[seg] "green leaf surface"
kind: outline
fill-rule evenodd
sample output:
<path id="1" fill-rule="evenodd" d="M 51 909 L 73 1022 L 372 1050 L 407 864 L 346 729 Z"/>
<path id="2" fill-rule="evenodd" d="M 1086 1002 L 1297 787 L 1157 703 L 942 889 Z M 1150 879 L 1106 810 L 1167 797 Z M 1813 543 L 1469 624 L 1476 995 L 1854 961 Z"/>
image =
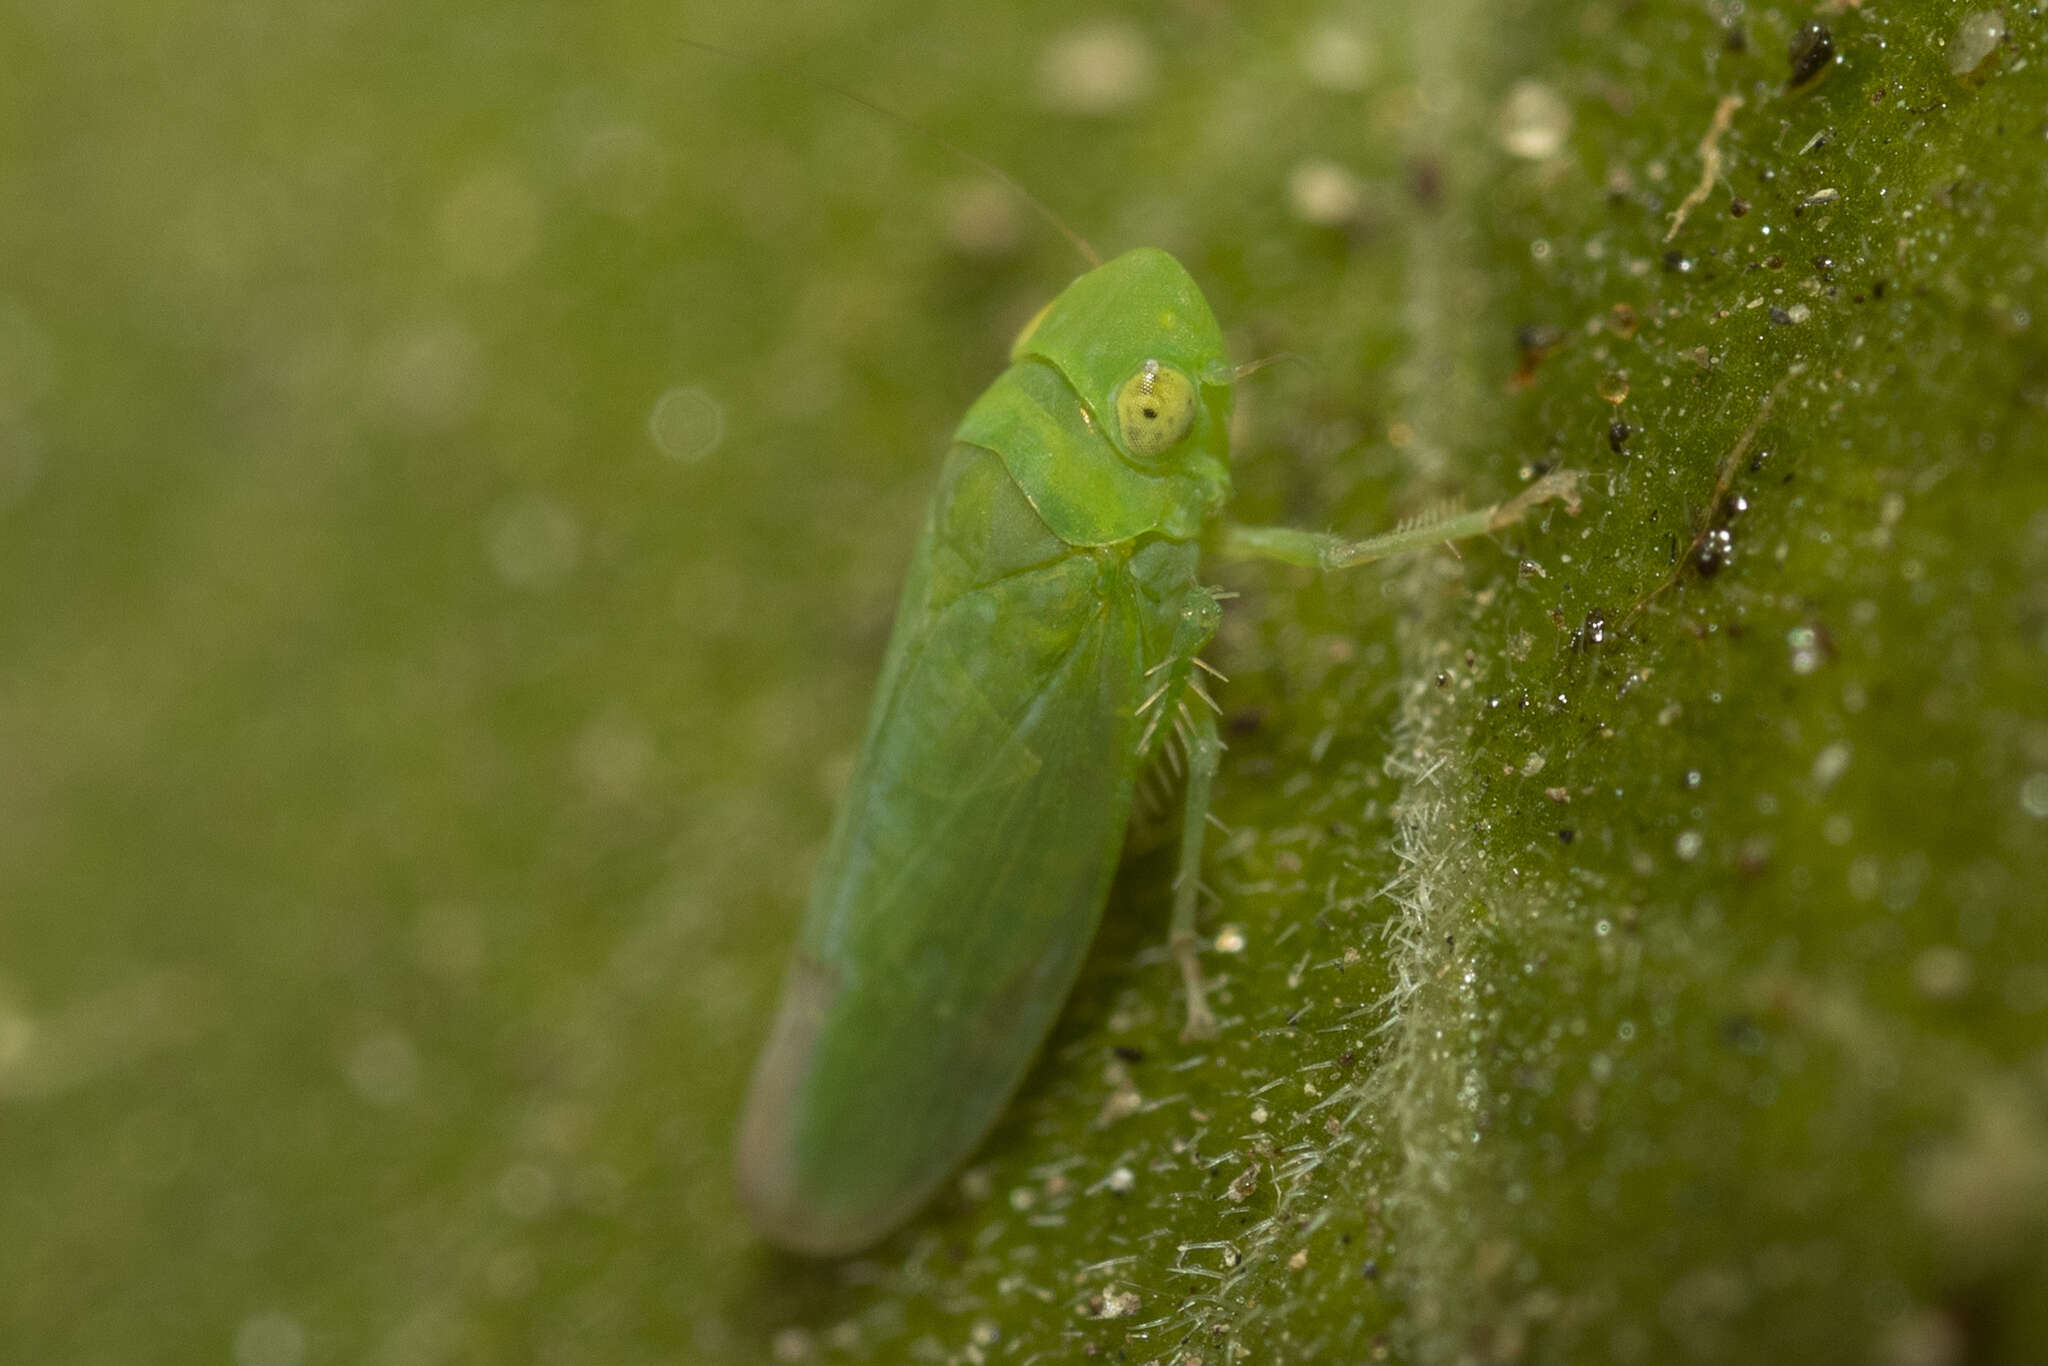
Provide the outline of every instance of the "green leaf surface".
<path id="1" fill-rule="evenodd" d="M 1726 1361 L 2030 1362 L 2048 1327 L 2048 31 L 2038 10 L 1914 0 L 1139 7 L 399 5 L 157 7 L 111 0 L 0 17 L 0 1128 L 0 1336 L 24 1361 L 319 1363 Z M 769 1253 L 742 1223 L 728 1186 L 730 1132 L 946 436 L 1023 323 L 1079 267 L 1027 207 L 920 135 L 783 73 L 848 85 L 1004 167 L 1106 249 L 1165 247 L 1204 285 L 1238 356 L 1297 355 L 1245 382 L 1237 438 L 1238 516 L 1367 534 L 1450 498 L 1491 502 L 1557 465 L 1586 471 L 1585 501 L 1461 549 L 1334 577 L 1243 567 L 1213 660 L 1230 678 L 1207 924 L 1224 1034 L 1184 1045 L 1165 934 L 1167 860 L 1131 858 L 1079 990 L 1009 1117 L 940 1202 L 869 1255 L 819 1264 Z"/>

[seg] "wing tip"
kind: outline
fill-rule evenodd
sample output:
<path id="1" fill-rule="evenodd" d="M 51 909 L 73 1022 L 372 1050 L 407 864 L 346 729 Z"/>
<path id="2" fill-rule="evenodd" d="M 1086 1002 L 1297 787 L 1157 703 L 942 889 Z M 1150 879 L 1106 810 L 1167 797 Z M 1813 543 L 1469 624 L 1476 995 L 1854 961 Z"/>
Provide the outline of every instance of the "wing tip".
<path id="1" fill-rule="evenodd" d="M 793 963 L 773 1029 L 757 1063 L 737 1134 L 733 1173 L 738 1201 L 753 1227 L 769 1242 L 787 1251 L 814 1257 L 844 1256 L 879 1241 L 916 1208 L 899 1202 L 880 1208 L 848 1208 L 820 1198 L 807 1179 L 797 1139 L 813 1058 L 829 1006 L 840 987 L 837 972 L 801 954 Z"/>

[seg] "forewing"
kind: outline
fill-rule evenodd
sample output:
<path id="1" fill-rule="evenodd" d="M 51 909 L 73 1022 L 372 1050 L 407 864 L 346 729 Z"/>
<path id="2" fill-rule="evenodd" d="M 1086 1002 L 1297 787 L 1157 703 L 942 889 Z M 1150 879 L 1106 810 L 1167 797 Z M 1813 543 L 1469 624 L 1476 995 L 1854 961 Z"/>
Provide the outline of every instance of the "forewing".
<path id="1" fill-rule="evenodd" d="M 1099 919 L 1124 835 L 1132 783 L 1132 713 L 1141 676 L 1138 611 L 1131 582 L 1110 559 L 1078 551 L 978 586 L 899 624 L 884 689 L 819 879 L 776 1029 L 760 1065 L 741 1139 L 742 1186 L 757 1218 L 787 1244 L 827 1253 L 864 1244 L 914 1209 L 980 1141 L 1023 1076 L 1064 1002 Z"/>

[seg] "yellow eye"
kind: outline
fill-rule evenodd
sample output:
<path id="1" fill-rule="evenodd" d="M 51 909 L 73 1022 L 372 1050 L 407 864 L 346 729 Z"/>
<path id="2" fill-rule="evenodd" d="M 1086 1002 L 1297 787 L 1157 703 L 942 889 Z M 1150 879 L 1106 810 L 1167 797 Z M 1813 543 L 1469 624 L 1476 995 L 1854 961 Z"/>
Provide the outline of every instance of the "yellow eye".
<path id="1" fill-rule="evenodd" d="M 1119 388 L 1116 400 L 1117 417 L 1124 444 L 1133 456 L 1144 459 L 1156 456 L 1179 442 L 1191 429 L 1199 406 L 1195 385 L 1186 375 L 1155 360 L 1149 360 Z"/>

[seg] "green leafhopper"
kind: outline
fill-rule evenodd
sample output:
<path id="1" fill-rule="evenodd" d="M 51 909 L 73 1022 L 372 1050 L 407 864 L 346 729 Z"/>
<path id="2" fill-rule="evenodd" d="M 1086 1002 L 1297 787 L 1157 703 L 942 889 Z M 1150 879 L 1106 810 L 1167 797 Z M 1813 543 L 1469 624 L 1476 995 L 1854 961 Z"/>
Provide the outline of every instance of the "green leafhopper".
<path id="1" fill-rule="evenodd" d="M 736 1173 L 744 1208 L 765 1237 L 795 1251 L 828 1256 L 864 1248 L 910 1218 L 983 1139 L 1020 1083 L 1063 1007 L 1103 913 L 1141 779 L 1158 764 L 1179 776 L 1179 846 L 1169 943 L 1186 987 L 1188 1038 L 1215 1032 L 1195 953 L 1198 883 L 1211 789 L 1222 748 L 1199 654 L 1219 626 L 1219 594 L 1200 581 L 1203 554 L 1337 569 L 1502 528 L 1542 501 L 1575 498 L 1575 475 L 1551 473 L 1505 504 L 1430 521 L 1370 540 L 1225 522 L 1234 370 L 1209 303 L 1181 263 L 1163 251 L 1139 248 L 1097 265 L 1060 292 L 1016 338 L 1007 368 L 968 410 L 953 435 L 902 592 L 864 737 L 813 886 L 772 1030 L 758 1061 L 738 1133 Z"/>
<path id="2" fill-rule="evenodd" d="M 1208 301 L 1172 255 L 1140 248 L 1092 269 L 1064 290 L 1015 341 L 1009 367 L 971 407 L 954 435 L 903 592 L 863 743 L 815 882 L 772 1033 L 757 1065 L 739 1136 L 737 1173 L 744 1204 L 763 1234 L 794 1250 L 829 1256 L 866 1246 L 909 1218 L 982 1139 L 1027 1071 L 1071 988 L 1106 902 L 1141 772 L 1160 761 L 1185 767 L 1171 945 L 1187 985 L 1189 1035 L 1214 1032 L 1195 959 L 1197 882 L 1211 787 L 1222 749 L 1197 655 L 1218 627 L 1220 603 L 1197 576 L 1202 551 L 1333 569 L 1504 527 L 1542 500 L 1573 497 L 1574 476 L 1553 472 L 1507 503 L 1359 542 L 1294 529 L 1224 524 L 1233 372 Z"/>

